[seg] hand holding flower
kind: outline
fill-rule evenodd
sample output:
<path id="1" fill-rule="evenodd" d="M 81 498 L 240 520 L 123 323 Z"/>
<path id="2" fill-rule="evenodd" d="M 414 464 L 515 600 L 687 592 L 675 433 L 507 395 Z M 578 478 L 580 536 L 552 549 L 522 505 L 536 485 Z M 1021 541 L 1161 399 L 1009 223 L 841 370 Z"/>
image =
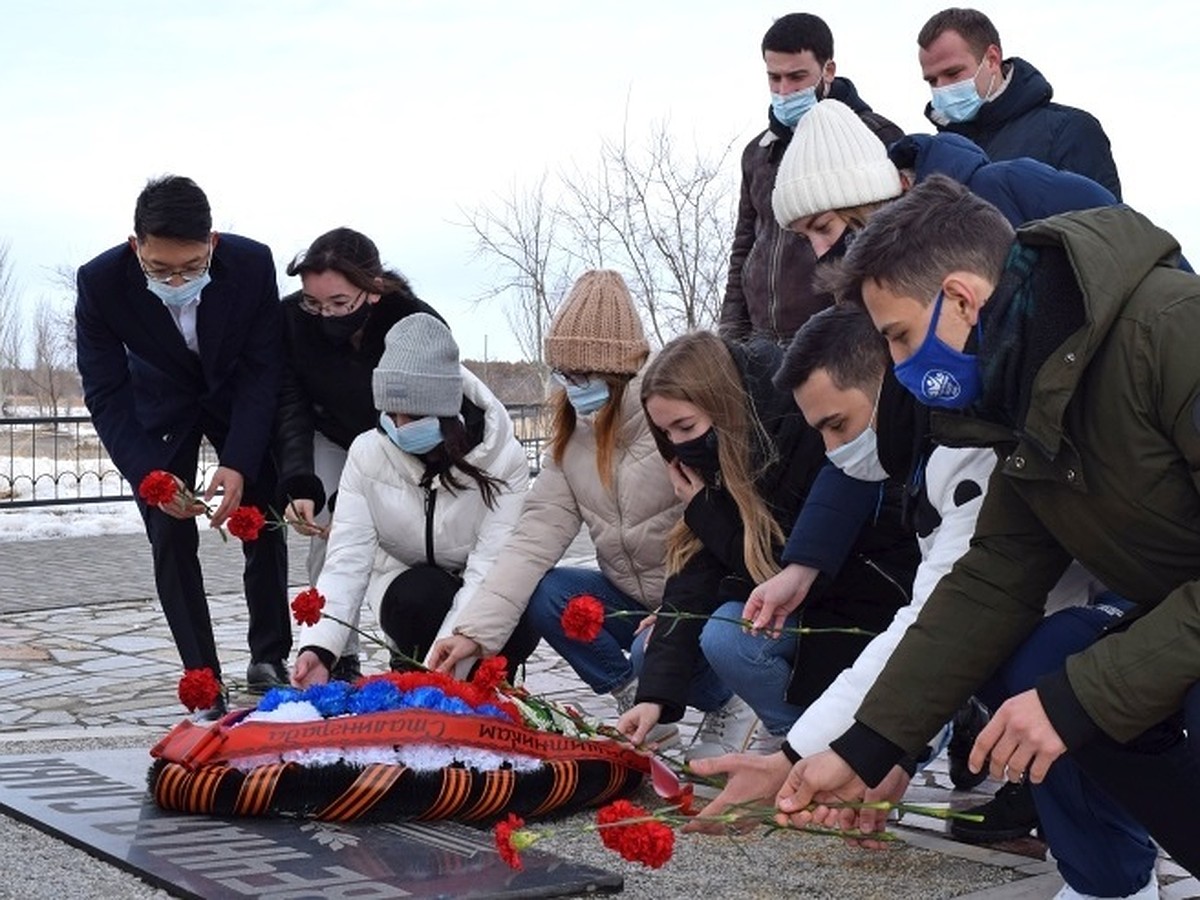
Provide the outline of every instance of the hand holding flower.
<path id="1" fill-rule="evenodd" d="M 704 819 L 714 819 L 738 808 L 758 807 L 773 800 L 784 784 L 793 765 L 782 751 L 771 754 L 739 753 L 692 761 L 687 765 L 690 772 L 706 778 L 725 776 L 725 786 L 717 796 L 699 811 L 697 820 L 686 825 L 683 830 L 717 834 L 725 833 L 726 828 Z M 748 822 L 749 827 L 758 823 Z"/>
<path id="2" fill-rule="evenodd" d="M 324 539 L 328 538 L 329 528 L 318 525 L 315 520 L 316 510 L 314 501 L 310 499 L 292 499 L 286 508 L 286 520 L 294 529 L 298 533 L 304 536 L 315 536 Z"/>
<path id="3" fill-rule="evenodd" d="M 620 716 L 616 725 L 617 731 L 626 736 L 634 746 L 641 746 L 646 737 L 659 721 L 662 713 L 662 705 L 657 703 L 643 702 L 636 704 Z"/>
<path id="4" fill-rule="evenodd" d="M 476 641 L 464 635 L 454 634 L 436 641 L 430 651 L 428 661 L 430 668 L 447 673 L 453 672 L 458 662 L 482 654 L 482 649 Z"/>
<path id="5" fill-rule="evenodd" d="M 210 527 L 220 529 L 232 513 L 240 506 L 244 488 L 244 479 L 241 473 L 228 467 L 220 466 L 215 472 L 204 494 L 205 504 L 211 502 L 219 490 L 223 491 L 220 503 L 211 515 Z"/>

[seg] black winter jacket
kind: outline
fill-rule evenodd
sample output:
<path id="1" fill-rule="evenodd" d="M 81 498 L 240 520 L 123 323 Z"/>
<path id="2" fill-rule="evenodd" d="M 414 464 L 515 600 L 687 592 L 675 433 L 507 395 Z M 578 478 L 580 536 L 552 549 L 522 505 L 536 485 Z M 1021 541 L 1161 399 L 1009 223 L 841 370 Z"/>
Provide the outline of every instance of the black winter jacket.
<path id="1" fill-rule="evenodd" d="M 928 103 L 924 114 L 941 131 L 948 131 L 965 136 L 981 147 L 992 161 L 1031 157 L 1055 168 L 1086 176 L 1111 191 L 1117 200 L 1121 199 L 1120 181 L 1108 138 L 1098 120 L 1087 111 L 1051 102 L 1053 88 L 1034 66 L 1020 58 L 1014 57 L 1004 62 L 1006 70 L 1012 69 L 1009 84 L 1001 94 L 983 104 L 975 118 L 968 122 L 958 123 L 940 122 Z"/>
<path id="2" fill-rule="evenodd" d="M 822 437 L 805 422 L 789 393 L 777 391 L 770 382 L 783 353 L 776 345 L 762 339 L 744 346 L 726 342 L 742 374 L 743 383 L 775 453 L 775 461 L 764 469 L 760 462 L 768 457 L 772 448 L 757 447 L 755 487 L 785 534 L 789 533 L 813 481 L 826 462 Z M 838 576 L 814 591 L 804 607 L 805 625 L 811 616 L 827 627 L 850 621 L 874 632 L 884 629 L 900 606 L 906 605 L 919 556 L 913 536 L 899 522 L 899 492 L 881 504 L 881 513 L 858 535 L 858 541 Z M 732 497 L 721 487 L 710 487 L 697 494 L 685 509 L 684 520 L 704 545 L 665 585 L 662 608 L 709 615 L 727 600 L 745 600 L 754 584 L 743 558 L 743 525 Z M 661 619 L 651 632 L 636 701 L 661 703 L 663 723 L 681 718 L 695 667 L 700 657 L 700 636 L 704 621 Z M 800 698 L 792 702 L 811 702 L 860 651 L 868 639 L 821 634 L 810 639 L 832 642 L 815 646 L 798 668 L 788 696 Z M 777 562 L 783 547 L 775 548 Z"/>
<path id="3" fill-rule="evenodd" d="M 770 202 L 778 167 L 793 132 L 769 114 L 770 127 L 747 144 L 741 158 L 742 179 L 738 213 L 730 257 L 726 289 L 719 320 L 720 336 L 741 342 L 757 335 L 785 345 L 810 316 L 832 304 L 830 295 L 813 291 L 812 276 L 817 261 L 806 238 L 779 227 Z M 838 77 L 833 80 L 826 98 L 835 98 L 851 107 L 886 146 L 904 135 L 899 127 L 871 110 L 848 79 Z"/>
<path id="4" fill-rule="evenodd" d="M 372 373 L 382 355 L 386 333 L 398 321 L 411 313 L 424 312 L 443 320 L 433 308 L 410 293 L 397 292 L 384 294 L 372 308 L 357 349 L 351 343 L 336 344 L 324 335 L 320 317 L 306 313 L 299 307 L 300 291 L 283 298 L 285 364 L 275 424 L 274 448 L 280 472 L 280 504 L 293 499 L 313 499 L 319 512 L 326 500 L 324 489 L 314 472 L 313 439 L 315 431 L 347 450 L 356 436 L 375 427 L 378 417 L 372 390 Z"/>

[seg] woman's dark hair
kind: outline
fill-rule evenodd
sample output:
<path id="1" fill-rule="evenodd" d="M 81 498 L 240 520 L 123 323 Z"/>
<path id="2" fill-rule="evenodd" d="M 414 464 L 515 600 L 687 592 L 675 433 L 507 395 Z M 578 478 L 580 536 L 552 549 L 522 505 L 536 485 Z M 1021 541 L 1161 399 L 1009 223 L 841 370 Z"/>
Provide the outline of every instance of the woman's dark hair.
<path id="1" fill-rule="evenodd" d="M 347 227 L 339 227 L 319 236 L 307 250 L 297 255 L 287 267 L 287 275 L 294 276 L 333 270 L 341 274 L 356 288 L 371 294 L 398 293 L 415 298 L 408 282 L 400 273 L 383 267 L 377 247 L 373 241 L 365 235 Z"/>
<path id="2" fill-rule="evenodd" d="M 454 468 L 474 480 L 488 509 L 495 509 L 496 495 L 505 485 L 504 481 L 466 461 L 465 457 L 475 444 L 472 440 L 462 419 L 457 416 L 439 417 L 443 442 L 423 457 L 427 466 L 420 483 L 422 487 L 428 488 L 436 476 L 444 488 L 452 493 L 467 488 L 467 484 L 454 475 Z"/>

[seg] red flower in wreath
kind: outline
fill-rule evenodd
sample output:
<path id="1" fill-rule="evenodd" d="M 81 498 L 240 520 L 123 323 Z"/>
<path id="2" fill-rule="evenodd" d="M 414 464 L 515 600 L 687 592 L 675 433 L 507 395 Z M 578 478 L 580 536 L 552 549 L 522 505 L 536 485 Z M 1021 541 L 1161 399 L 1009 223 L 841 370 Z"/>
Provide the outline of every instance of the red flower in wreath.
<path id="1" fill-rule="evenodd" d="M 596 639 L 602 629 L 606 612 L 603 603 L 595 597 L 587 594 L 574 597 L 569 601 L 562 614 L 560 622 L 566 636 L 579 642 L 590 643 Z"/>
<path id="2" fill-rule="evenodd" d="M 220 693 L 221 687 L 211 668 L 206 667 L 198 669 L 187 669 L 179 682 L 178 695 L 181 702 L 190 712 L 199 709 L 210 709 L 215 703 Z"/>
<path id="3" fill-rule="evenodd" d="M 601 839 L 605 846 L 617 852 L 628 861 L 641 863 L 651 868 L 659 868 L 670 860 L 673 853 L 675 834 L 672 828 L 656 818 L 645 809 L 626 800 L 619 800 L 599 810 L 597 817 Z"/>
<path id="4" fill-rule="evenodd" d="M 320 620 L 322 610 L 325 604 L 325 597 L 314 587 L 310 587 L 297 595 L 293 600 L 291 606 L 295 621 L 301 625 L 316 625 Z"/>
<path id="5" fill-rule="evenodd" d="M 471 679 L 471 683 L 484 692 L 489 693 L 493 692 L 507 680 L 507 662 L 504 656 L 494 656 L 481 661 L 476 668 Z"/>
<path id="6" fill-rule="evenodd" d="M 175 500 L 179 486 L 175 476 L 165 470 L 154 470 L 145 476 L 139 485 L 138 494 L 148 505 L 155 506 L 169 504 Z"/>
<path id="7" fill-rule="evenodd" d="M 266 516 L 255 506 L 239 506 L 229 517 L 226 524 L 230 533 L 243 541 L 255 541 L 266 524 Z"/>
<path id="8" fill-rule="evenodd" d="M 524 820 L 513 813 L 509 813 L 506 819 L 497 823 L 494 828 L 494 835 L 497 849 L 504 862 L 514 869 L 523 870 L 523 864 L 519 854 L 521 850 L 526 848 L 536 839 L 530 834 L 521 831 L 525 824 Z"/>

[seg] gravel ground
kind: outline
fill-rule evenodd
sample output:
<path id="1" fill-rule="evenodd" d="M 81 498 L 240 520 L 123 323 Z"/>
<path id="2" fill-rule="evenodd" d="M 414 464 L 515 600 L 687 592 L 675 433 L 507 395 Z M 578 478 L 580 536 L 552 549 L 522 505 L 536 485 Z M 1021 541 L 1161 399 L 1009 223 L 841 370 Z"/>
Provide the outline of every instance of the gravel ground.
<path id="1" fill-rule="evenodd" d="M 581 832 L 580 826 L 592 821 L 595 813 L 584 813 L 552 823 L 554 834 L 537 845 L 563 858 L 620 873 L 626 878 L 623 896 L 632 900 L 658 900 L 705 895 L 772 898 L 788 895 L 809 898 L 887 898 L 891 900 L 951 898 L 1017 879 L 1012 870 L 965 861 L 914 847 L 901 846 L 889 851 L 868 853 L 822 837 L 780 833 L 760 833 L 734 839 L 680 834 L 672 860 L 658 871 L 627 863 L 603 847 L 594 833 Z M 0 815 L 0 846 L 4 847 L 4 877 L 0 886 L 0 897 L 24 900 L 89 900 L 166 898 L 171 896 L 124 872 L 10 817 Z M 137 737 L 63 742 L 3 742 L 0 754 L 50 753 L 146 746 L 146 741 Z M 634 799 L 650 807 L 657 804 L 648 787 Z"/>

